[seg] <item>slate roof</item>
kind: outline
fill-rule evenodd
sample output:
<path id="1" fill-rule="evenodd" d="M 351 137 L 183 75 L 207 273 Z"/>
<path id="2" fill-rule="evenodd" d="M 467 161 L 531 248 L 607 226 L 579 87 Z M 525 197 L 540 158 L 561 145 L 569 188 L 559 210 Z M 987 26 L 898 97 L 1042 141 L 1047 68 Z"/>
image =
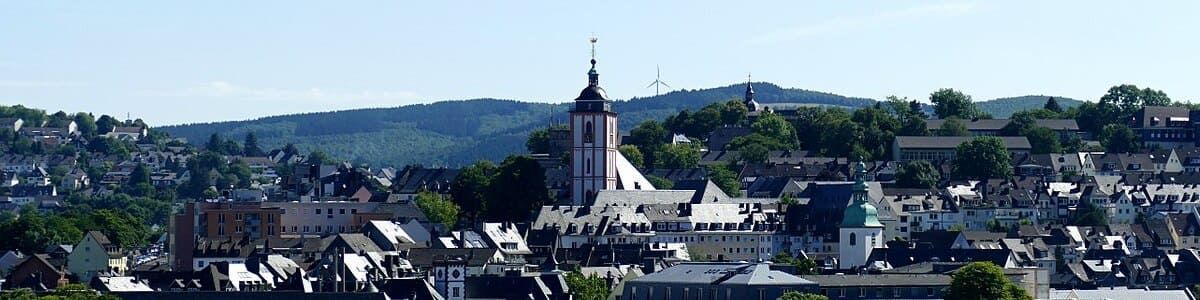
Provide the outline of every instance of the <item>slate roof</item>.
<path id="1" fill-rule="evenodd" d="M 991 262 L 999 266 L 1005 266 L 1014 253 L 1008 249 L 931 249 L 904 247 L 891 247 L 886 248 L 877 248 L 873 250 L 867 262 L 881 261 L 886 262 L 892 267 L 900 267 L 923 262 L 967 262 L 982 261 Z"/>
<path id="2" fill-rule="evenodd" d="M 809 280 L 779 271 L 771 270 L 767 263 L 682 263 L 663 270 L 636 278 L 632 282 L 651 283 L 671 283 L 717 285 L 812 285 L 816 283 Z"/>
<path id="3" fill-rule="evenodd" d="M 1050 289 L 1050 299 L 1112 299 L 1135 300 L 1194 300 L 1185 290 L 1159 290 L 1131 289 L 1123 287 L 1117 287 L 1115 288 L 1103 288 L 1091 290 L 1066 290 Z"/>
<path id="4" fill-rule="evenodd" d="M 905 149 L 953 149 L 959 145 L 978 137 L 952 136 L 897 136 L 895 140 L 899 147 Z M 1004 136 L 1002 137 L 995 137 L 1001 140 L 1006 147 L 1011 150 L 1031 150 L 1031 145 L 1026 137 L 1014 137 Z"/>
<path id="5" fill-rule="evenodd" d="M 746 127 L 721 127 L 712 131 L 709 135 L 707 145 L 709 150 L 712 151 L 725 150 L 725 147 L 735 138 L 751 134 L 752 130 Z"/>
<path id="6" fill-rule="evenodd" d="M 493 248 L 467 248 L 445 249 L 423 248 L 416 248 L 410 250 L 408 259 L 413 266 L 425 269 L 431 268 L 434 261 L 451 259 L 456 258 L 462 258 L 466 259 L 467 265 L 473 267 L 482 266 L 488 264 L 492 258 L 496 256 L 500 250 Z"/>
<path id="7" fill-rule="evenodd" d="M 977 120 L 972 120 L 968 122 L 964 122 L 969 131 L 999 131 L 1004 127 L 1011 123 L 1011 119 L 981 119 Z M 1036 119 L 1035 124 L 1039 127 L 1046 127 L 1058 131 L 1062 130 L 1075 131 L 1081 130 L 1074 119 Z M 946 119 L 932 119 L 926 121 L 926 127 L 930 129 L 940 128 Z"/>
<path id="8" fill-rule="evenodd" d="M 951 275 L 937 274 L 865 274 L 863 275 L 808 275 L 800 276 L 804 279 L 818 283 L 822 288 L 831 287 L 883 287 L 900 286 L 904 287 L 927 286 L 931 287 L 944 286 L 949 286 L 952 279 Z"/>
<path id="9" fill-rule="evenodd" d="M 86 234 L 96 241 L 102 246 L 107 246 L 112 245 L 112 242 L 102 233 L 98 231 L 90 231 Z"/>
<path id="10" fill-rule="evenodd" d="M 1189 118 L 1190 114 L 1190 110 L 1185 107 L 1163 106 L 1145 106 L 1134 114 L 1133 128 L 1167 127 L 1169 118 Z M 1153 124 L 1156 118 L 1158 120 L 1157 124 Z"/>

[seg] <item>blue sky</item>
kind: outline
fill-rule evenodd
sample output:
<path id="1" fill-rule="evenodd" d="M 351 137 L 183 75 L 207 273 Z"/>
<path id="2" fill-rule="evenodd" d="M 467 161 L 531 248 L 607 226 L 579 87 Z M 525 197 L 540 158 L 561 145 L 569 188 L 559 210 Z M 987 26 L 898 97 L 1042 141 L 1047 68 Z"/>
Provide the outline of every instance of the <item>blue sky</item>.
<path id="1" fill-rule="evenodd" d="M 756 81 L 770 81 L 780 85 L 871 98 L 895 95 L 924 99 L 936 88 L 957 87 L 979 100 L 1039 93 L 1095 100 L 1111 85 L 1129 83 L 1161 89 L 1177 101 L 1200 100 L 1200 87 L 1194 74 L 1200 70 L 1200 1 L 1137 3 L 1130 1 L 949 1 L 716 2 L 712 1 L 539 2 L 347 1 L 25 1 L 0 2 L 0 104 L 134 116 L 158 124 L 244 119 L 288 113 L 394 106 L 450 99 L 489 97 L 548 102 L 569 101 L 586 82 L 589 35 L 596 33 L 602 85 L 617 99 L 653 95 L 654 66 L 661 65 L 663 80 L 676 88 L 697 89 L 742 82 L 750 72 Z"/>

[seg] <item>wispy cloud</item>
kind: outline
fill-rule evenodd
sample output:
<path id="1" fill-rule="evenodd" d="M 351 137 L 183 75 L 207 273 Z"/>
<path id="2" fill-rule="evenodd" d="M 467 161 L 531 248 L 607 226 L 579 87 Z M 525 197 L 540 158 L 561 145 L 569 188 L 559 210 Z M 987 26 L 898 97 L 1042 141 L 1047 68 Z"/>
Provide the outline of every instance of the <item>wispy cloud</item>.
<path id="1" fill-rule="evenodd" d="M 950 17 L 963 15 L 975 11 L 978 7 L 974 2 L 949 2 L 943 3 L 919 6 L 896 10 L 884 11 L 868 15 L 844 16 L 809 25 L 783 29 L 762 34 L 749 41 L 753 43 L 773 43 L 794 40 L 806 37 L 855 30 L 872 27 L 884 26 L 905 21 L 931 17 Z"/>
<path id="2" fill-rule="evenodd" d="M 84 86 L 86 84 L 79 82 L 46 81 L 30 80 L 10 80 L 0 79 L 0 87 L 5 88 L 49 88 L 72 87 Z"/>
<path id="3" fill-rule="evenodd" d="M 290 89 L 255 87 L 244 86 L 221 80 L 217 80 L 177 90 L 159 91 L 145 91 L 138 94 L 143 96 L 154 97 L 184 97 L 221 98 L 231 100 L 236 100 L 270 102 L 300 102 L 312 104 L 341 104 L 364 105 L 388 105 L 418 100 L 419 96 L 415 92 L 402 91 L 365 90 L 357 91 L 330 90 L 315 87 L 302 89 Z"/>

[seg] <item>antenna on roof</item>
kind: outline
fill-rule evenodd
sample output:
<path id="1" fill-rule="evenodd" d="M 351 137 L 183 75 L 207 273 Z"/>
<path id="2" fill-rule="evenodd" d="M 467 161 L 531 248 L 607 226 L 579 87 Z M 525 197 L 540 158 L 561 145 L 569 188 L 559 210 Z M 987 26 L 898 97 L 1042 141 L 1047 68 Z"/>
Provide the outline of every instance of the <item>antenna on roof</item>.
<path id="1" fill-rule="evenodd" d="M 667 88 L 671 88 L 668 84 L 662 81 L 661 80 L 661 72 L 660 68 L 657 64 L 656 67 L 656 79 L 649 85 L 646 87 L 648 88 L 652 86 L 654 87 L 656 92 L 654 96 L 658 96 L 660 91 L 659 92 L 659 87 L 662 86 L 666 86 Z"/>

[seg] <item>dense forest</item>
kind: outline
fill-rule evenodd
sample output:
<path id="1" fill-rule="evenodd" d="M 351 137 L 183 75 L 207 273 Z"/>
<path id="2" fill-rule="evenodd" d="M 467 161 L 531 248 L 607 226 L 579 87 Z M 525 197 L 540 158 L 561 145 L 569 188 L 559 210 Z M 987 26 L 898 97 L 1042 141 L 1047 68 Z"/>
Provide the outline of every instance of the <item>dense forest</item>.
<path id="1" fill-rule="evenodd" d="M 292 142 L 303 152 L 319 150 L 359 163 L 381 166 L 393 166 L 417 163 L 428 165 L 461 166 L 483 159 L 499 161 L 509 154 L 524 152 L 526 138 L 531 131 L 547 126 L 551 121 L 566 122 L 567 103 L 554 104 L 492 99 L 473 99 L 410 105 L 392 108 L 363 109 L 266 117 L 254 120 L 180 125 L 159 128 L 176 137 L 183 137 L 194 143 L 204 143 L 213 132 L 228 138 L 244 136 L 247 132 L 254 132 L 265 149 L 278 148 Z M 614 109 L 621 114 L 620 128 L 625 132 L 646 120 L 660 120 L 686 109 L 696 111 L 710 104 L 741 98 L 744 92 L 744 83 L 708 89 L 675 91 L 657 96 L 614 101 Z M 789 103 L 834 106 L 853 108 L 875 104 L 873 99 L 847 97 L 823 92 L 781 87 L 765 82 L 755 84 L 756 100 L 762 103 Z M 992 106 L 987 101 L 978 103 L 982 111 L 989 112 L 994 107 L 1008 112 L 1040 107 L 1046 99 L 1015 102 Z M 1073 106 L 1078 104 L 1064 98 L 1064 105 Z M 992 113 L 998 116 L 1008 114 Z"/>

